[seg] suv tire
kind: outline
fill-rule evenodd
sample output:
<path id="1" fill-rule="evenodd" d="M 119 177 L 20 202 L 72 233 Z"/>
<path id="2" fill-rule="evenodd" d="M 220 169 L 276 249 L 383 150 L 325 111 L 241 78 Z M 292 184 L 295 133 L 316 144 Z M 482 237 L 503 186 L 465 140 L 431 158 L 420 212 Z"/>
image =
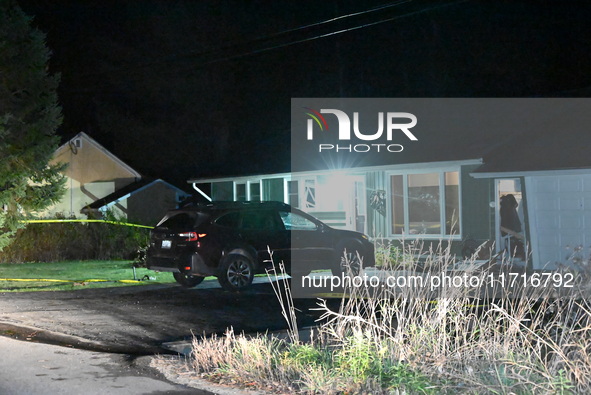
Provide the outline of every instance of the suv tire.
<path id="1" fill-rule="evenodd" d="M 200 284 L 204 279 L 204 277 L 187 275 L 187 274 L 179 272 L 173 272 L 173 276 L 176 281 L 182 286 L 186 288 L 191 288 L 196 286 Z"/>
<path id="2" fill-rule="evenodd" d="M 360 250 L 354 246 L 346 246 L 340 249 L 339 248 L 340 253 L 336 260 L 336 263 L 331 270 L 333 275 L 340 277 L 343 273 L 346 276 L 352 275 L 353 276 L 357 276 L 361 273 L 362 267 L 362 257 Z"/>
<path id="3" fill-rule="evenodd" d="M 252 282 L 254 278 L 254 267 L 252 259 L 240 254 L 229 254 L 220 262 L 218 280 L 220 284 L 226 291 L 237 292 L 249 286 Z"/>

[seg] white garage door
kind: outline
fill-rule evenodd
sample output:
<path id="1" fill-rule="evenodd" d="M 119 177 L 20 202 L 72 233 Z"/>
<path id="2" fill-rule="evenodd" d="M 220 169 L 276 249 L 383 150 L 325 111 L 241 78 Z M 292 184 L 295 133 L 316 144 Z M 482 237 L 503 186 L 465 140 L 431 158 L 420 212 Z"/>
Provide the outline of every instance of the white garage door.
<path id="1" fill-rule="evenodd" d="M 572 262 L 572 256 L 576 247 L 584 247 L 576 255 L 581 258 L 589 258 L 591 242 L 591 174 L 582 174 L 580 175 L 543 176 L 526 177 L 526 190 L 528 205 L 528 213 L 530 224 L 531 242 L 534 268 L 554 268 L 557 262 L 567 263 Z"/>

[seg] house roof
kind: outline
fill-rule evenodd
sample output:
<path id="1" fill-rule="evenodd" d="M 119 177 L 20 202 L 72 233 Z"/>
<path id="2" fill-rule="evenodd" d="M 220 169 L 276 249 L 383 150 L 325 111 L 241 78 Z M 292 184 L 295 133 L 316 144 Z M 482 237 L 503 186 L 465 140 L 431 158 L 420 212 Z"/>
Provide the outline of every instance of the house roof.
<path id="1" fill-rule="evenodd" d="M 519 137 L 497 149 L 484 158 L 484 164 L 474 171 L 475 175 L 491 175 L 507 173 L 520 173 L 591 168 L 591 156 L 589 152 L 591 145 L 591 133 L 582 131 L 578 133 L 552 133 L 542 132 Z"/>
<path id="2" fill-rule="evenodd" d="M 91 137 L 84 132 L 80 132 L 58 148 L 53 155 L 55 159 L 65 151 L 72 151 L 75 155 L 78 150 L 75 143 L 79 139 L 83 141 L 83 144 L 89 144 L 91 145 L 108 158 L 132 177 L 138 179 L 142 178 L 141 174 L 127 164 L 112 153 Z"/>
<path id="3" fill-rule="evenodd" d="M 103 207 L 108 206 L 119 201 L 123 200 L 156 184 L 161 183 L 172 189 L 174 189 L 184 194 L 189 195 L 189 194 L 177 187 L 161 179 L 152 180 L 146 179 L 141 180 L 128 185 L 116 191 L 111 194 L 88 205 L 82 209 L 82 213 L 88 210 L 97 210 Z"/>
<path id="4" fill-rule="evenodd" d="M 399 170 L 407 170 L 409 167 L 415 170 L 456 168 L 457 166 L 478 165 L 482 164 L 482 160 L 478 159 L 465 159 L 463 160 L 439 161 L 416 163 L 406 163 L 395 165 L 360 166 L 352 169 L 343 169 L 348 173 L 359 173 L 376 171 Z M 281 178 L 288 178 L 296 173 L 295 172 L 283 172 L 281 173 L 268 173 L 252 175 L 237 175 L 221 177 L 193 178 L 186 181 L 190 184 L 205 184 L 213 182 L 243 182 L 260 180 L 264 179 Z M 315 170 L 313 171 L 305 171 L 297 173 L 298 176 L 318 175 L 325 174 L 327 170 Z"/>
<path id="5" fill-rule="evenodd" d="M 591 168 L 591 156 L 589 150 L 591 146 L 591 101 L 587 99 L 581 100 L 571 100 L 568 107 L 557 108 L 545 117 L 543 124 L 531 128 L 500 145 L 484 156 L 483 164 L 473 174 L 478 177 L 483 177 L 496 175 L 549 171 L 564 171 Z"/>
<path id="6" fill-rule="evenodd" d="M 339 144 L 343 146 L 359 143 L 369 145 L 375 141 L 339 141 L 335 138 L 339 125 L 329 124 L 330 129 L 321 131 L 314 129 L 314 141 L 305 140 L 307 114 L 297 108 L 292 115 L 291 171 L 295 173 L 344 169 L 369 169 L 384 166 L 417 166 L 428 163 L 441 163 L 473 161 L 483 163 L 474 174 L 498 172 L 518 172 L 557 169 L 591 168 L 591 157 L 588 153 L 591 141 L 591 100 L 586 98 L 571 99 L 557 98 L 530 98 L 526 99 L 398 99 L 388 104 L 387 108 L 407 111 L 417 116 L 418 122 L 412 130 L 419 140 L 411 141 L 398 132 L 392 143 L 400 142 L 404 149 L 397 153 L 383 152 L 319 152 L 319 143 Z M 344 99 L 332 108 L 341 108 L 349 114 L 353 112 L 354 106 L 347 108 L 348 101 Z M 325 107 L 322 101 L 309 105 L 317 109 Z M 213 179 L 193 178 L 189 182 L 207 182 Z M 370 113 L 374 118 L 377 111 L 384 111 L 383 107 L 377 107 Z M 231 175 L 222 176 L 215 179 L 232 179 Z M 329 114 L 325 118 L 334 121 L 334 116 Z M 366 134 L 377 129 L 368 127 Z M 367 113 L 360 112 L 360 120 Z M 269 168 L 271 174 L 278 173 Z"/>

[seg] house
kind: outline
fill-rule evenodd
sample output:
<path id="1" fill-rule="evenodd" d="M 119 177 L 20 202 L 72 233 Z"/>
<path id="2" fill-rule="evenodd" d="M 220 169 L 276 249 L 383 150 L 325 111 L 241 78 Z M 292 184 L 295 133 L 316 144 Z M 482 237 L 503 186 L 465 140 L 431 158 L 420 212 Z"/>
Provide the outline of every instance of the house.
<path id="1" fill-rule="evenodd" d="M 95 218 L 99 217 L 107 210 L 111 210 L 116 216 L 125 218 L 130 222 L 147 225 L 154 225 L 168 209 L 174 208 L 189 195 L 180 189 L 162 180 L 149 180 L 121 160 L 84 132 L 80 132 L 56 150 L 51 163 L 63 163 L 67 164 L 64 174 L 66 178 L 66 192 L 59 202 L 43 212 L 42 216 L 54 216 L 59 215 L 67 217 L 85 218 L 89 216 Z"/>
<path id="2" fill-rule="evenodd" d="M 591 259 L 591 156 L 588 151 L 591 146 L 591 99 L 564 99 L 557 102 L 554 112 L 559 116 L 546 119 L 544 127 L 536 130 L 532 133 L 520 135 L 489 153 L 484 159 L 484 163 L 470 175 L 474 178 L 491 182 L 497 196 L 509 194 L 515 195 L 520 203 L 519 216 L 524 226 L 521 233 L 531 250 L 531 258 L 534 268 L 554 267 L 558 264 L 577 264 L 589 270 Z M 494 210 L 495 222 L 500 223 L 500 210 Z M 500 240 L 500 226 L 496 226 L 495 239 Z"/>
<path id="3" fill-rule="evenodd" d="M 158 223 L 169 209 L 175 208 L 185 199 L 190 195 L 176 187 L 160 179 L 153 180 L 145 178 L 119 189 L 103 198 L 97 200 L 81 209 L 81 212 L 91 218 L 100 218 L 107 210 L 115 212 L 119 216 L 123 216 L 131 223 L 148 225 L 152 226 Z"/>
<path id="4" fill-rule="evenodd" d="M 342 108 L 344 113 L 353 114 L 359 99 L 293 99 L 292 104 L 292 172 L 187 180 L 197 192 L 209 191 L 212 200 L 279 200 L 299 208 L 336 227 L 364 232 L 371 237 L 399 242 L 417 240 L 436 243 L 451 242 L 453 252 L 460 255 L 480 244 L 494 245 L 492 254 L 510 250 L 514 264 L 528 264 L 535 269 L 552 268 L 575 259 L 588 259 L 591 245 L 591 156 L 587 153 L 591 143 L 591 100 L 580 99 L 381 99 L 369 108 L 404 108 L 418 119 L 416 131 L 417 141 L 410 141 L 402 136 L 403 149 L 395 153 L 382 152 L 364 155 L 370 144 L 340 145 L 341 152 L 322 152 L 322 147 L 301 139 L 306 127 L 318 134 L 322 123 L 309 122 L 312 108 Z M 324 129 L 336 130 L 331 110 L 324 110 Z"/>

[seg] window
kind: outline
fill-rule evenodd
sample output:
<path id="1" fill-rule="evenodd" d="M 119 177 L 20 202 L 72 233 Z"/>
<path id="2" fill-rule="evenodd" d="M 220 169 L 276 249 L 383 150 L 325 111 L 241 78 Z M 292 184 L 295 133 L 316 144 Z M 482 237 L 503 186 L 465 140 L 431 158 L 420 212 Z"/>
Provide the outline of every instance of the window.
<path id="1" fill-rule="evenodd" d="M 393 235 L 430 235 L 434 236 L 453 235 L 459 236 L 459 172 L 443 172 L 439 172 L 408 174 L 403 175 L 399 174 L 390 176 L 391 228 Z"/>
<path id="2" fill-rule="evenodd" d="M 460 194 L 459 189 L 459 172 L 445 172 L 445 217 L 446 235 L 460 235 L 460 207 L 459 198 Z"/>
<path id="3" fill-rule="evenodd" d="M 236 184 L 236 201 L 246 201 L 246 184 L 242 183 L 243 184 Z"/>
<path id="4" fill-rule="evenodd" d="M 268 179 L 263 179 L 261 184 L 262 194 L 262 201 L 277 201 L 284 202 L 285 198 L 284 184 L 285 180 L 282 178 L 272 178 Z"/>
<path id="5" fill-rule="evenodd" d="M 234 184 L 231 180 L 227 182 L 215 182 L 211 184 L 211 189 L 212 197 L 214 201 L 223 201 L 227 200 L 231 201 L 235 199 L 235 193 Z"/>
<path id="6" fill-rule="evenodd" d="M 160 224 L 158 225 L 169 229 L 189 229 L 193 227 L 196 219 L 194 214 L 188 213 L 178 213 L 168 218 Z"/>
<path id="7" fill-rule="evenodd" d="M 316 230 L 317 226 L 314 222 L 300 215 L 293 213 L 294 212 L 281 211 L 280 214 L 281 219 L 284 225 L 286 230 Z"/>
<path id="8" fill-rule="evenodd" d="M 408 175 L 407 183 L 408 185 L 408 200 L 409 222 L 408 221 L 409 234 L 441 234 L 441 221 L 440 216 L 441 212 L 439 180 L 439 175 L 436 173 L 428 174 L 414 174 Z"/>
<path id="9" fill-rule="evenodd" d="M 287 181 L 288 191 L 288 201 L 291 206 L 297 208 L 299 207 L 299 200 L 298 181 L 296 180 L 292 181 Z"/>
<path id="10" fill-rule="evenodd" d="M 242 214 L 242 222 L 240 228 L 247 230 L 274 230 L 278 229 L 275 215 L 277 214 L 273 211 L 261 211 L 258 210 L 254 211 L 244 211 Z"/>
<path id="11" fill-rule="evenodd" d="M 250 182 L 249 185 L 249 201 L 261 201 L 261 187 L 260 189 L 261 183 L 259 182 Z"/>
<path id="12" fill-rule="evenodd" d="M 392 214 L 392 230 L 393 234 L 400 235 L 404 234 L 405 223 L 404 214 L 404 204 L 405 200 L 404 198 L 403 179 L 403 175 L 393 175 L 391 178 Z"/>
<path id="13" fill-rule="evenodd" d="M 233 228 L 237 228 L 240 220 L 240 212 L 232 212 L 225 214 L 220 217 L 215 221 L 217 225 L 225 227 Z"/>

